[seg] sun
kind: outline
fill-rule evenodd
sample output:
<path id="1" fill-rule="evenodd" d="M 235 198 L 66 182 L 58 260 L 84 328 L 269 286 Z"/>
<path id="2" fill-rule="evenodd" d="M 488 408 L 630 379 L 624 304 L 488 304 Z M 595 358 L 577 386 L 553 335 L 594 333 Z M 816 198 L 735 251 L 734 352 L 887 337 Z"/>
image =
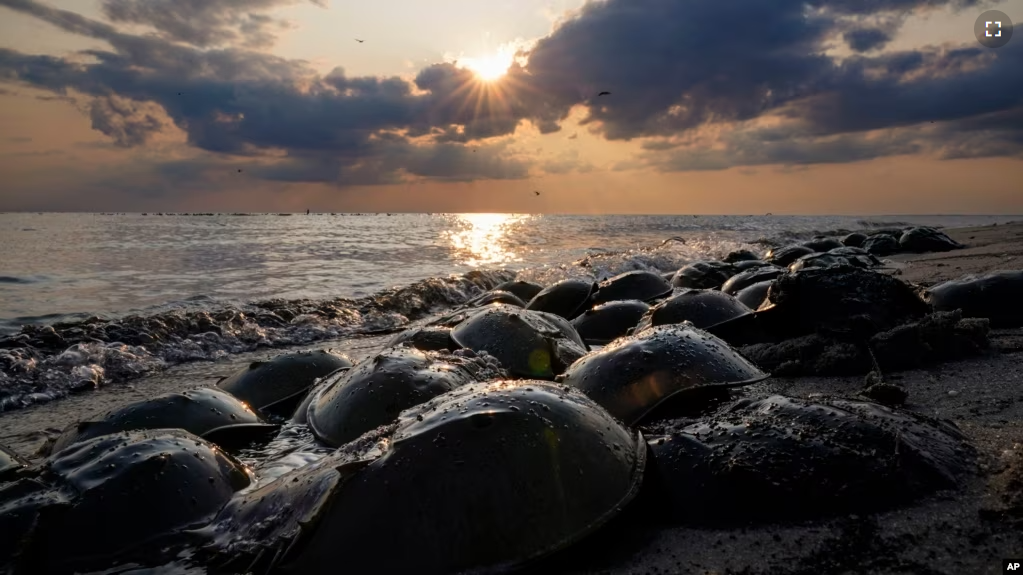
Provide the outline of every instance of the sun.
<path id="1" fill-rule="evenodd" d="M 471 58 L 463 58 L 458 61 L 459 65 L 464 68 L 473 71 L 479 79 L 486 82 L 493 82 L 498 80 L 505 75 L 513 63 L 515 56 L 514 51 L 508 50 L 502 50 L 494 54 L 485 57 Z"/>

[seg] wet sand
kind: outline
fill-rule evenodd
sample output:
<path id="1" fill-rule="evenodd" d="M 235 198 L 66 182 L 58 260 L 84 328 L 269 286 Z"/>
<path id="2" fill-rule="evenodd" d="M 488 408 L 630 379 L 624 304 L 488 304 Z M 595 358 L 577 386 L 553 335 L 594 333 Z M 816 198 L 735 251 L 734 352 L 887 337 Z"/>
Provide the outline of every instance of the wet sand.
<path id="1" fill-rule="evenodd" d="M 981 453 L 979 474 L 965 489 L 928 498 L 913 506 L 880 514 L 867 514 L 809 523 L 724 529 L 705 529 L 651 525 L 637 508 L 575 547 L 530 569 L 530 573 L 581 573 L 636 574 L 678 573 L 819 574 L 857 573 L 912 574 L 1001 574 L 1001 558 L 1023 557 L 1023 329 L 993 330 L 991 351 L 983 357 L 886 375 L 910 392 L 906 408 L 952 420 L 974 441 Z M 29 457 L 52 435 L 81 416 L 172 391 L 209 385 L 248 362 L 267 355 L 266 351 L 236 356 L 223 361 L 188 364 L 123 385 L 115 385 L 46 404 L 0 415 L 0 441 Z M 997 226 L 945 230 L 954 238 L 970 247 L 955 252 L 890 257 L 903 279 L 925 286 L 966 274 L 1005 269 L 1023 269 L 1023 222 Z M 774 378 L 742 390 L 740 394 L 756 396 L 775 393 L 806 397 L 816 394 L 853 396 L 863 388 L 863 377 Z M 310 348 L 334 347 L 358 360 L 381 348 L 387 336 L 318 343 Z"/>

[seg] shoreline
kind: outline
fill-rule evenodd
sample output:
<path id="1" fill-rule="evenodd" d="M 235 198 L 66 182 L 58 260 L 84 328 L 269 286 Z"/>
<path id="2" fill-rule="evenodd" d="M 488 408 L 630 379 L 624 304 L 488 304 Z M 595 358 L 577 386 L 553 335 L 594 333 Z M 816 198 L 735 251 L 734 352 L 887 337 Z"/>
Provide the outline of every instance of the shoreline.
<path id="1" fill-rule="evenodd" d="M 1023 481 L 1023 344 L 1023 328 L 991 330 L 991 350 L 983 356 L 885 375 L 910 392 L 905 409 L 952 420 L 972 440 L 980 453 L 980 474 L 960 491 L 928 498 L 912 506 L 881 513 L 808 523 L 762 525 L 736 529 L 716 529 L 650 525 L 625 517 L 588 539 L 525 573 L 740 573 L 760 574 L 895 573 L 1000 574 L 1002 558 L 1023 556 L 1023 530 L 1019 529 L 1023 510 L 1023 496 L 1010 480 Z M 81 416 L 169 392 L 208 385 L 254 359 L 284 351 L 263 349 L 218 360 L 187 363 L 123 383 L 0 414 L 3 430 L 0 442 L 29 457 L 54 433 Z M 1023 222 L 990 226 L 944 229 L 952 238 L 970 246 L 953 252 L 897 255 L 886 258 L 896 263 L 900 279 L 924 286 L 965 275 L 1004 269 L 1023 269 Z M 801 397 L 817 394 L 855 396 L 863 387 L 863 376 L 846 377 L 775 377 L 739 390 L 735 397 L 760 396 L 777 393 Z M 391 336 L 372 335 L 322 341 L 293 349 L 334 348 L 359 361 L 380 347 Z"/>

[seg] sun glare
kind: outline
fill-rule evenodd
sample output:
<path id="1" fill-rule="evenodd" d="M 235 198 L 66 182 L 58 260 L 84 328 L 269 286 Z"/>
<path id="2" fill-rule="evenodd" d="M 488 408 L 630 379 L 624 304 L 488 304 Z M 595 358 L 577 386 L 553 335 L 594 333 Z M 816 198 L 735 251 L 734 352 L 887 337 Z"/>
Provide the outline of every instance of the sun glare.
<path id="1" fill-rule="evenodd" d="M 459 65 L 462 67 L 472 71 L 483 81 L 492 82 L 497 80 L 504 76 L 513 63 L 516 53 L 512 50 L 502 50 L 490 56 L 475 58 L 463 58 L 459 60 Z"/>

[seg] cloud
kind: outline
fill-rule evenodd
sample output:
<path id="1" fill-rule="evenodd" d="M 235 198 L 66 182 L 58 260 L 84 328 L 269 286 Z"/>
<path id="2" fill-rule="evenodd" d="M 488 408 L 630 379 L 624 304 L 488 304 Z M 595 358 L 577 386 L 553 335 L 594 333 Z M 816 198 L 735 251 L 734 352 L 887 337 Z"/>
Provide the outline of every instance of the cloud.
<path id="1" fill-rule="evenodd" d="M 0 48 L 0 81 L 23 83 L 63 97 L 83 98 L 94 127 L 125 148 L 142 146 L 172 126 L 184 133 L 189 146 L 205 152 L 250 158 L 249 176 L 283 182 L 329 182 L 339 185 L 393 183 L 411 177 L 447 181 L 524 178 L 532 168 L 555 173 L 590 168 L 574 158 L 531 158 L 499 143 L 529 121 L 543 134 L 554 133 L 580 107 L 589 132 L 609 140 L 642 140 L 638 157 L 618 162 L 614 169 L 702 170 L 775 163 L 802 165 L 856 161 L 896 154 L 929 153 L 946 158 L 1019 155 L 1022 149 L 1023 45 L 1015 43 L 993 51 L 975 45 L 896 52 L 878 51 L 894 37 L 907 13 L 944 7 L 973 7 L 972 0 L 818 0 L 734 1 L 616 0 L 589 3 L 530 48 L 502 81 L 486 87 L 453 63 L 431 64 L 410 80 L 397 77 L 351 77 L 340 68 L 322 76 L 305 64 L 234 45 L 248 25 L 253 33 L 276 24 L 262 12 L 287 3 L 283 0 L 108 0 L 102 5 L 111 22 L 151 25 L 158 34 L 132 35 L 113 25 L 29 0 L 0 0 L 0 5 L 32 15 L 72 33 L 106 41 L 111 49 L 83 52 L 87 60 L 36 55 Z M 844 60 L 826 54 L 829 47 L 846 41 L 855 52 Z"/>
<path id="2" fill-rule="evenodd" d="M 239 43 L 248 47 L 265 47 L 273 44 L 276 38 L 272 30 L 289 27 L 287 22 L 268 16 L 264 12 L 284 5 L 296 3 L 301 0 L 105 0 L 102 5 L 103 14 L 112 22 L 138 24 L 152 27 L 164 38 L 201 47 L 217 46 L 232 43 Z M 315 4 L 323 6 L 322 0 L 310 0 Z"/>

